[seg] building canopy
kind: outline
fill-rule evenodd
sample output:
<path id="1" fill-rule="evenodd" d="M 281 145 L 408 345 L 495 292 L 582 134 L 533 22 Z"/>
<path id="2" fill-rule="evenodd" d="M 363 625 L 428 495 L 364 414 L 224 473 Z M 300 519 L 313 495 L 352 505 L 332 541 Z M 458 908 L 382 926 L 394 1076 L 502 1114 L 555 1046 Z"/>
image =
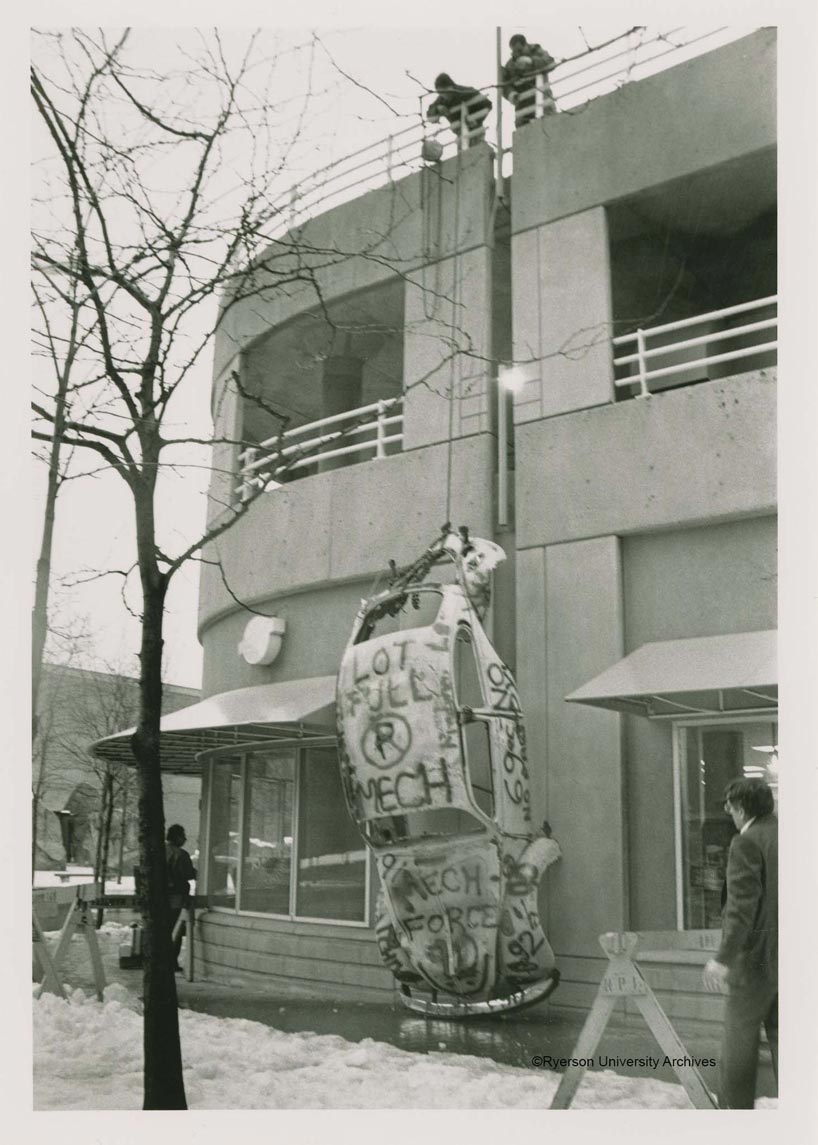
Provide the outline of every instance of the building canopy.
<path id="1" fill-rule="evenodd" d="M 712 715 L 770 711 L 777 707 L 776 630 L 763 631 L 646 643 L 567 696 L 565 700 L 653 718 L 692 715 Z"/>
<path id="2" fill-rule="evenodd" d="M 160 743 L 163 771 L 197 773 L 200 769 L 199 756 L 204 752 L 301 736 L 335 735 L 335 699 L 336 677 L 332 675 L 248 687 L 214 695 L 198 703 L 163 716 L 160 725 Z M 96 756 L 106 761 L 135 765 L 130 743 L 135 729 L 131 728 L 96 741 L 91 749 Z"/>

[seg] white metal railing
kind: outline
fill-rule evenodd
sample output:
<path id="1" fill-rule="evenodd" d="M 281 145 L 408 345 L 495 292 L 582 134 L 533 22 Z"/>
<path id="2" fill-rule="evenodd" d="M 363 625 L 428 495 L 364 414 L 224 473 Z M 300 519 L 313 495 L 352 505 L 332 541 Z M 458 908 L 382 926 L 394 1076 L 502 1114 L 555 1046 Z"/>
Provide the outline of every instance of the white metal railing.
<path id="1" fill-rule="evenodd" d="M 403 397 L 386 399 L 299 426 L 244 450 L 239 457 L 241 482 L 235 491 L 243 502 L 261 490 L 274 489 L 281 484 L 280 477 L 339 458 L 356 456 L 357 461 L 387 457 L 387 447 L 401 445 L 403 440 Z"/>
<path id="2" fill-rule="evenodd" d="M 672 379 L 678 384 L 690 381 L 706 380 L 709 367 L 760 355 L 774 355 L 777 350 L 777 294 L 676 321 L 642 329 L 614 338 L 612 342 L 615 348 L 634 347 L 630 351 L 614 357 L 613 364 L 618 370 L 627 369 L 627 373 L 615 378 L 615 387 L 639 387 L 638 397 L 649 396 L 652 384 L 661 379 Z M 738 316 L 750 316 L 750 321 L 739 320 L 739 325 L 730 324 Z M 701 330 L 688 338 L 681 332 Z M 772 338 L 767 337 L 767 331 L 775 332 Z M 762 314 L 752 321 L 754 313 Z"/>
<path id="3" fill-rule="evenodd" d="M 435 161 L 453 156 L 460 147 L 468 146 L 467 134 L 458 141 L 445 125 L 430 127 L 417 121 L 383 139 L 379 139 L 324 167 L 312 172 L 291 189 L 285 202 L 279 204 L 280 225 L 277 232 L 290 229 L 307 221 L 310 217 L 419 170 L 424 164 L 423 152 L 428 143 L 437 144 Z"/>
<path id="4" fill-rule="evenodd" d="M 483 125 L 469 131 L 463 121 L 457 133 L 445 125 L 430 126 L 419 119 L 387 137 L 367 144 L 341 159 L 313 171 L 277 200 L 275 236 L 321 212 L 418 170 L 430 159 L 445 159 L 468 147 L 473 138 L 483 138 Z M 593 99 L 745 34 L 748 29 L 722 27 L 695 34 L 682 27 L 655 33 L 641 28 L 578 58 L 557 64 L 548 74 L 547 81 L 559 112 Z M 543 81 L 539 79 L 528 98 L 535 102 L 534 118 L 554 109 L 544 90 Z M 495 118 L 501 96 L 494 84 L 481 89 L 493 99 Z M 496 133 L 492 124 L 487 133 L 488 141 L 496 147 Z M 506 175 L 511 171 L 507 164 L 503 169 Z M 510 148 L 504 149 L 510 162 Z"/>
<path id="5" fill-rule="evenodd" d="M 694 34 L 690 29 L 680 27 L 656 32 L 641 28 L 635 29 L 626 36 L 590 53 L 558 65 L 549 74 L 551 89 L 560 109 L 565 109 L 609 93 L 631 82 L 635 82 L 701 53 L 702 49 L 709 50 L 744 34 L 748 29 L 718 27 Z"/>

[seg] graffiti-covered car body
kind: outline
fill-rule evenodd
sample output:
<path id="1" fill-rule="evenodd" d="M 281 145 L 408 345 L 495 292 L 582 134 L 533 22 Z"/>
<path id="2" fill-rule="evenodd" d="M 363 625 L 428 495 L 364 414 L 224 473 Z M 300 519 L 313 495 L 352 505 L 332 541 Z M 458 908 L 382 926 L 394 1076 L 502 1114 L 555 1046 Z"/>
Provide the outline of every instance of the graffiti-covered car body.
<path id="1" fill-rule="evenodd" d="M 458 582 L 402 585 L 365 601 L 358 614 L 339 670 L 337 703 L 341 768 L 348 807 L 374 854 L 381 883 L 376 922 L 379 951 L 414 1009 L 429 1005 L 462 1013 L 512 1006 L 549 992 L 557 980 L 553 955 L 539 922 L 536 893 L 542 872 L 560 853 L 555 841 L 532 829 L 529 779 L 521 705 L 513 676 L 494 648 L 481 623 L 488 601 L 486 569 L 474 552 L 496 562 L 505 554 L 488 542 L 473 542 L 464 555 L 455 538 L 441 553 L 454 561 Z"/>

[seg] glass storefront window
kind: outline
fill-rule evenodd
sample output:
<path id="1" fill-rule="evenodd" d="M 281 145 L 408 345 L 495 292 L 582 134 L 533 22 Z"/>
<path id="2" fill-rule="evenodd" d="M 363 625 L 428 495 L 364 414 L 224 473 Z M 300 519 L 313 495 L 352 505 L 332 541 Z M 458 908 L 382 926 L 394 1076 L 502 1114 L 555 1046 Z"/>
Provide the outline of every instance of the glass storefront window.
<path id="1" fill-rule="evenodd" d="M 219 765 L 210 771 L 210 818 L 207 887 L 208 905 L 235 907 L 238 873 L 238 836 L 241 776 L 241 760 L 232 759 L 220 761 Z"/>
<path id="2" fill-rule="evenodd" d="M 279 749 L 268 753 L 250 756 L 246 765 L 246 782 L 242 856 L 242 870 L 239 909 L 246 911 L 282 915 L 289 915 L 290 889 L 293 845 L 293 816 L 296 757 L 293 749 Z"/>
<path id="3" fill-rule="evenodd" d="M 367 919 L 367 858 L 364 845 L 348 813 L 342 791 L 336 747 L 283 746 L 212 761 L 210 775 L 210 856 L 208 894 L 209 905 L 228 907 L 255 914 L 365 923 Z"/>
<path id="4" fill-rule="evenodd" d="M 683 725 L 677 728 L 681 778 L 681 828 L 683 925 L 685 929 L 718 928 L 721 924 L 721 898 L 726 868 L 727 854 L 735 829 L 723 806 L 725 786 L 733 779 L 760 777 L 770 784 L 777 803 L 778 781 L 777 722 L 754 720 Z"/>
<path id="5" fill-rule="evenodd" d="M 296 892 L 296 914 L 301 917 L 360 921 L 365 915 L 365 882 L 366 850 L 357 829 L 346 811 L 335 748 L 313 748 L 304 750 L 300 776 L 298 832 L 298 868 Z"/>

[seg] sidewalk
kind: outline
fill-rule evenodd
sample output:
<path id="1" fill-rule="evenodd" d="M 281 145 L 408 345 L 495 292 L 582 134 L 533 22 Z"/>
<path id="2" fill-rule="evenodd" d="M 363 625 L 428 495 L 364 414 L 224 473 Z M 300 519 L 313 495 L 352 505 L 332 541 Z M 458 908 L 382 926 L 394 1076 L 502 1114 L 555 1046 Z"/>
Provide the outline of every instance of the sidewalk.
<path id="1" fill-rule="evenodd" d="M 389 1005 L 297 998 L 204 980 L 188 982 L 179 974 L 176 979 L 180 1007 L 218 1017 L 242 1019 L 258 1022 L 284 1032 L 336 1034 L 353 1043 L 369 1039 L 414 1052 L 438 1051 L 489 1058 L 514 1067 L 530 1067 L 533 1057 L 570 1058 L 586 1014 L 558 1008 L 558 990 L 554 1001 L 514 1014 L 457 1021 L 432 1020 L 407 1012 L 399 1004 Z M 625 1076 L 646 1077 L 677 1083 L 678 1079 L 671 1067 L 662 1065 L 663 1054 L 641 1019 L 614 1014 L 594 1055 L 597 1066 Z M 108 983 L 118 982 L 137 995 L 142 992 L 142 971 L 121 969 L 118 965 L 118 947 L 125 931 L 98 934 Z M 700 1024 L 677 1025 L 677 1031 L 689 1054 L 718 1059 L 720 1031 Z M 93 984 L 84 944 L 75 937 L 68 955 L 66 981 L 91 993 Z M 763 1047 L 759 1073 L 758 1096 L 777 1095 L 768 1052 Z M 640 1058 L 651 1057 L 660 1061 L 656 1068 L 604 1062 L 604 1058 Z M 717 1090 L 718 1068 L 704 1067 L 700 1070 L 710 1089 Z"/>

